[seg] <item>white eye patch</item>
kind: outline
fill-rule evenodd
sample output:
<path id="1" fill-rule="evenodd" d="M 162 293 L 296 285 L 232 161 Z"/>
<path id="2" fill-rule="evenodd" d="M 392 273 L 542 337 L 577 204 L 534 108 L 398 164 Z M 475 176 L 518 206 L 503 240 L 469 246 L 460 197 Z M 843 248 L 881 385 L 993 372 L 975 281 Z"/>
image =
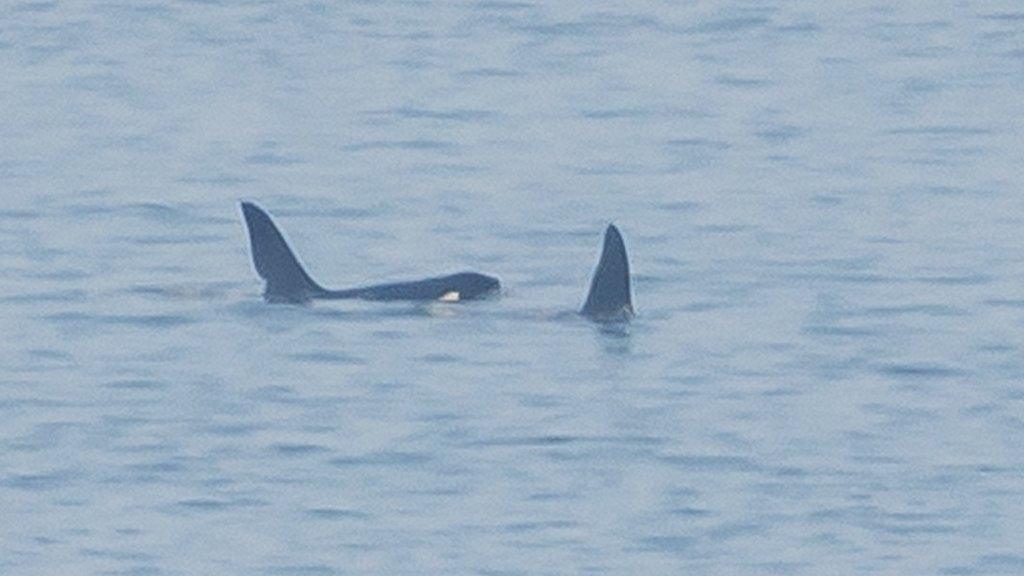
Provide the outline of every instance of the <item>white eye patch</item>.
<path id="1" fill-rule="evenodd" d="M 445 302 L 458 302 L 460 299 L 460 293 L 457 291 L 449 291 L 442 295 L 438 300 Z"/>

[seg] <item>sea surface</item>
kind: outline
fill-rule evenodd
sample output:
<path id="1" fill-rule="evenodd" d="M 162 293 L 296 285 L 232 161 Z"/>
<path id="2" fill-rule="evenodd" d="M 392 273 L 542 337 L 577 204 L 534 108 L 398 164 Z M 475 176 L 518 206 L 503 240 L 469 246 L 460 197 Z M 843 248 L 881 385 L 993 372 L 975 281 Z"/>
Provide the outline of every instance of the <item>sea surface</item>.
<path id="1" fill-rule="evenodd" d="M 1024 9 L 1018 1 L 601 1 L 1 0 L 0 22 L 0 575 L 520 575 L 617 574 L 986 576 L 1024 573 Z M 342 287 L 473 270 L 501 277 L 504 294 L 491 302 L 429 305 L 335 302 L 299 307 L 264 304 L 239 209 L 239 200 L 254 200 L 272 214 L 313 276 L 328 287 Z M 632 259 L 637 319 L 628 326 L 598 326 L 576 316 L 608 222 L 621 227 Z"/>

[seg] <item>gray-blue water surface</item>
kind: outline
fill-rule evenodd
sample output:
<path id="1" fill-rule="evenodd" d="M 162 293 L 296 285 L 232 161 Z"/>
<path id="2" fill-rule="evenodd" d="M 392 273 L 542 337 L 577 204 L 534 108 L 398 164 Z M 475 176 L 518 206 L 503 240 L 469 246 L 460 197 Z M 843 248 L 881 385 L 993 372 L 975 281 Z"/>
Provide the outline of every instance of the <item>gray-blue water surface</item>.
<path id="1" fill-rule="evenodd" d="M 0 574 L 271 575 L 372 574 L 1024 574 L 1024 208 L 1021 165 L 1024 15 L 1018 2 L 620 1 L 293 2 L 284 0 L 4 1 L 0 17 Z M 507 288 L 498 301 L 455 305 L 333 303 L 293 308 L 263 304 L 238 209 L 237 200 L 253 199 L 273 213 L 313 275 L 330 287 L 472 270 L 498 275 Z M 631 253 L 639 318 L 625 330 L 607 330 L 575 318 L 607 222 L 620 225 Z"/>

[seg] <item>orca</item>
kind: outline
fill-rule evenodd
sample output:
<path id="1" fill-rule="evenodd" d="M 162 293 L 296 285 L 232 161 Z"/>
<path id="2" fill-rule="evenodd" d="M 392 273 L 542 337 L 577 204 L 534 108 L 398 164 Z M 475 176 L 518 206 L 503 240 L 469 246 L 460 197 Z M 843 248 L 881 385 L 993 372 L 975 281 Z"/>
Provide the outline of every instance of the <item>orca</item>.
<path id="1" fill-rule="evenodd" d="M 414 281 L 401 282 L 339 290 L 326 289 L 312 279 L 302 266 L 280 232 L 267 213 L 251 202 L 242 202 L 241 206 L 248 230 L 254 266 L 259 276 L 265 281 L 264 298 L 267 302 L 301 304 L 316 300 L 360 299 L 379 301 L 439 301 L 452 302 L 483 299 L 496 294 L 500 289 L 500 281 L 496 278 L 473 272 L 466 272 Z"/>
<path id="2" fill-rule="evenodd" d="M 414 281 L 401 282 L 338 290 L 325 289 L 307 273 L 268 214 L 251 202 L 242 202 L 241 206 L 249 236 L 254 266 L 259 276 L 265 281 L 264 298 L 267 302 L 301 304 L 316 300 L 358 299 L 380 301 L 432 301 L 455 302 L 488 298 L 500 292 L 500 281 L 496 278 L 474 272 L 466 272 Z M 635 316 L 631 295 L 629 266 L 623 238 L 613 223 L 606 228 L 601 256 L 592 278 L 589 293 L 579 314 L 597 322 L 626 322 Z"/>
<path id="3" fill-rule="evenodd" d="M 613 223 L 606 228 L 601 256 L 593 275 L 589 292 L 580 313 L 593 320 L 600 322 L 627 322 L 635 316 L 631 294 L 630 276 L 628 260 L 622 235 Z"/>

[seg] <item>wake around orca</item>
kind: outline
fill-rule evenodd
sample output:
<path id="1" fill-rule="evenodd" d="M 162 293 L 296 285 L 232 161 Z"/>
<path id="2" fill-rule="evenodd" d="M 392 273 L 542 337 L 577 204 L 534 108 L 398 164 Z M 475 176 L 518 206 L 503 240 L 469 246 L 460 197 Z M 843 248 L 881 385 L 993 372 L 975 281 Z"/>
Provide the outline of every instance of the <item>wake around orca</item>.
<path id="1" fill-rule="evenodd" d="M 309 276 L 302 266 L 277 227 L 266 212 L 250 202 L 242 202 L 241 206 L 250 241 L 254 265 L 258 274 L 265 282 L 264 297 L 267 302 L 300 304 L 318 300 L 356 299 L 380 301 L 437 301 L 454 302 L 487 298 L 496 295 L 501 287 L 497 278 L 474 272 L 465 272 L 413 281 L 401 282 L 338 290 L 324 288 Z M 631 297 L 628 261 L 622 236 L 614 225 L 609 225 L 605 235 L 602 253 L 591 283 L 591 287 L 581 314 L 597 321 L 628 321 L 634 314 Z"/>

